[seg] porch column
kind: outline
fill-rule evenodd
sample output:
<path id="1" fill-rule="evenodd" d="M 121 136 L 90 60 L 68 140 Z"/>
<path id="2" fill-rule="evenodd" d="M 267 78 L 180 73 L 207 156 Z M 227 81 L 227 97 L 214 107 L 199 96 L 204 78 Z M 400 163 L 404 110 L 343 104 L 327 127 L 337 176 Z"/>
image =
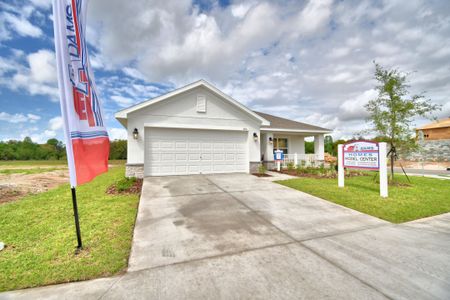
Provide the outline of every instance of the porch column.
<path id="1" fill-rule="evenodd" d="M 269 133 L 269 132 L 265 134 L 265 136 L 264 140 L 261 141 L 265 143 L 264 160 L 265 161 L 272 161 L 274 160 L 274 156 L 273 151 L 274 151 L 273 144 L 273 133 Z M 269 142 L 270 137 L 272 139 L 272 143 Z"/>
<path id="2" fill-rule="evenodd" d="M 315 153 L 318 160 L 324 160 L 324 134 L 319 134 L 314 136 L 314 153 Z"/>

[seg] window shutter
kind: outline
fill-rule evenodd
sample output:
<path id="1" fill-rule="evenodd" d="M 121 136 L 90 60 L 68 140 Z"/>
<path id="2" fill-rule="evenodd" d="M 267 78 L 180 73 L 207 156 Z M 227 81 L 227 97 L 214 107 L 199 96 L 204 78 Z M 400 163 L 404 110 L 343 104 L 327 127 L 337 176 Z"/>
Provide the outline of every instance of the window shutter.
<path id="1" fill-rule="evenodd" d="M 198 95 L 197 98 L 197 112 L 206 112 L 206 97 L 202 95 Z"/>

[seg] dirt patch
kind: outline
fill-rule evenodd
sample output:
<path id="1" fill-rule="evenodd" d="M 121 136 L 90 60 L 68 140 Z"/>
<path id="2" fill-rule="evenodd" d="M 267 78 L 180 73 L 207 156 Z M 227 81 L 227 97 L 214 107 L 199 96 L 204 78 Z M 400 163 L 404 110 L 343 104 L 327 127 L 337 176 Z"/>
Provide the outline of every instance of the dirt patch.
<path id="1" fill-rule="evenodd" d="M 126 189 L 121 191 L 119 191 L 116 184 L 114 184 L 107 188 L 106 193 L 109 194 L 113 195 L 124 194 L 139 194 L 140 196 L 141 192 L 143 183 L 143 180 L 141 179 L 136 179 L 136 180 L 133 184 L 133 185 Z"/>
<path id="2" fill-rule="evenodd" d="M 35 194 L 47 191 L 56 187 L 62 184 L 67 183 L 69 179 L 68 174 L 68 170 L 55 170 L 47 172 L 43 172 L 35 174 L 23 174 L 19 173 L 7 174 L 0 174 L 0 204 L 17 200 L 29 194 Z"/>
<path id="3" fill-rule="evenodd" d="M 264 174 L 258 173 L 253 173 L 251 174 L 257 177 L 273 177 L 271 175 L 263 173 Z"/>

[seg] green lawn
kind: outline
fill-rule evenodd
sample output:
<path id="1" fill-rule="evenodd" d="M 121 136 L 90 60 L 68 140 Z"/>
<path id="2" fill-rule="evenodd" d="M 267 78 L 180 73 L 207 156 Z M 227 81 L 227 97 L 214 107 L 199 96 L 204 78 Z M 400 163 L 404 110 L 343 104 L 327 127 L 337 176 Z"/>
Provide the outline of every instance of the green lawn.
<path id="1" fill-rule="evenodd" d="M 338 188 L 337 183 L 337 179 L 325 179 L 303 178 L 280 181 L 278 183 L 316 196 L 321 198 L 362 212 L 394 223 L 399 223 L 440 214 L 450 211 L 450 180 L 442 180 L 429 178 L 409 176 L 412 182 L 411 186 L 405 187 L 389 186 L 389 198 L 381 198 L 379 195 L 379 184 L 373 181 L 373 176 L 360 176 L 345 179 L 345 188 Z M 405 176 L 395 175 L 399 182 L 407 183 Z"/>
<path id="2" fill-rule="evenodd" d="M 106 276 L 120 272 L 126 268 L 130 250 L 133 228 L 137 211 L 138 195 L 111 196 L 104 193 L 109 185 L 122 179 L 124 175 L 124 166 L 112 168 L 107 173 L 100 176 L 91 182 L 77 188 L 77 193 L 82 237 L 85 248 L 79 256 L 74 255 L 76 240 L 70 189 L 68 184 L 47 192 L 36 195 L 30 195 L 16 202 L 0 205 L 0 240 L 8 246 L 0 254 L 0 291 L 71 281 L 82 280 L 102 276 Z"/>

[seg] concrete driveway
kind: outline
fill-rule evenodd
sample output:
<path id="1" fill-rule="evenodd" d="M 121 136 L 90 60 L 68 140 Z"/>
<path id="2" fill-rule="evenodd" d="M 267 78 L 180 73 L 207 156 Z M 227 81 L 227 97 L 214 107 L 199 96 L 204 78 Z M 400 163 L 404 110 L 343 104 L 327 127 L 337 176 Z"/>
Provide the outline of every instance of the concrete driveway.
<path id="1" fill-rule="evenodd" d="M 420 299 L 450 299 L 450 214 L 399 225 L 395 225 L 328 202 L 304 193 L 246 174 L 208 175 L 145 178 L 135 230 L 128 272 L 122 276 L 0 294 L 0 298 L 35 298 L 140 299 L 208 299 L 212 298 L 229 299 L 273 299 L 312 299 L 332 298 L 351 299 L 371 298 Z"/>

